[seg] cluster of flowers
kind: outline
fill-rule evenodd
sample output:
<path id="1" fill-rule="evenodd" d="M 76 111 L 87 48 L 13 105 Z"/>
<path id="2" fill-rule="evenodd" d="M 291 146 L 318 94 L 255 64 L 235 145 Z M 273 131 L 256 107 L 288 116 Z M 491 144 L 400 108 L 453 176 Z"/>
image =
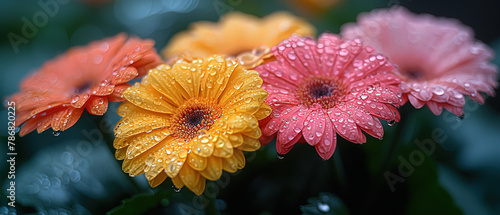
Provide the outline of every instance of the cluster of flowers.
<path id="1" fill-rule="evenodd" d="M 140 39 L 122 34 L 81 47 L 73 48 L 61 56 L 44 64 L 42 68 L 24 80 L 20 87 L 20 92 L 12 96 L 18 107 L 18 125 L 24 124 L 19 135 L 25 135 L 35 130 L 41 132 L 51 128 L 55 131 L 64 131 L 76 123 L 85 109 L 91 114 L 102 115 L 107 111 L 108 102 L 123 102 L 117 111 L 122 118 L 115 127 L 116 159 L 123 160 L 123 170 L 132 177 L 144 173 L 152 187 L 156 187 L 169 177 L 177 188 L 185 186 L 198 195 L 204 192 L 206 180 L 218 180 L 223 171 L 235 172 L 245 166 L 244 151 L 254 151 L 276 138 L 277 153 L 286 154 L 299 142 L 314 146 L 320 157 L 326 160 L 334 153 L 338 136 L 357 144 L 366 142 L 364 132 L 376 138 L 384 136 L 380 119 L 392 122 L 401 120 L 397 108 L 409 101 L 416 109 L 426 105 L 435 115 L 441 114 L 443 108 L 458 116 L 462 114 L 466 95 L 480 103 L 484 103 L 484 93 L 493 96 L 497 84 L 497 68 L 488 62 L 494 55 L 485 44 L 475 41 L 472 30 L 453 20 L 413 14 L 400 6 L 359 15 L 358 23 L 349 23 L 342 27 L 340 35 L 324 33 L 314 40 L 315 29 L 312 25 L 287 13 L 276 13 L 261 19 L 239 13 L 226 14 L 218 23 L 197 22 L 188 30 L 175 35 L 163 51 L 164 63 L 156 52 L 153 41 Z M 126 82 L 143 76 L 142 81 L 131 86 Z"/>

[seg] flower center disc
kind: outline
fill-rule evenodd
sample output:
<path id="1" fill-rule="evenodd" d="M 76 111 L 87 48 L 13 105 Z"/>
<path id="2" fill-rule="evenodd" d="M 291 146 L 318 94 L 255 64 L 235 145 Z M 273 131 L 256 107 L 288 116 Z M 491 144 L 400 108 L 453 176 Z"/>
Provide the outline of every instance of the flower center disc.
<path id="1" fill-rule="evenodd" d="M 217 103 L 201 98 L 192 98 L 184 103 L 180 108 L 179 106 L 178 112 L 174 115 L 173 119 L 174 121 L 173 125 L 174 132 L 174 136 L 185 139 L 191 139 L 197 135 L 198 131 L 203 130 L 201 129 L 209 130 L 216 120 L 222 116 L 222 109 Z"/>
<path id="2" fill-rule="evenodd" d="M 326 109 L 330 108 L 334 106 L 338 100 L 338 98 L 344 95 L 344 90 L 342 86 L 334 80 L 326 78 L 313 78 L 315 79 L 310 79 L 303 82 L 303 84 L 299 87 L 299 91 L 298 95 L 300 100 L 309 107 L 315 104 L 319 104 Z"/>

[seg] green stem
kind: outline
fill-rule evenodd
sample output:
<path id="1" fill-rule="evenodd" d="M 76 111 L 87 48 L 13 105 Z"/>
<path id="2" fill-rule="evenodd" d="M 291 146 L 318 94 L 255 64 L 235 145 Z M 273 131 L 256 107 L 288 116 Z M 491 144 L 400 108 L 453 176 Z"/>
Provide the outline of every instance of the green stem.
<path id="1" fill-rule="evenodd" d="M 383 177 L 377 177 L 383 175 L 385 171 L 389 170 L 391 163 L 395 160 L 396 153 L 401 145 L 401 141 L 404 136 L 405 138 L 405 128 L 409 122 L 408 118 L 411 112 L 406 109 L 400 109 L 401 116 L 401 120 L 395 125 L 395 129 L 394 133 L 386 143 L 384 147 L 381 152 L 380 159 L 384 161 L 379 163 L 379 167 L 377 173 L 376 178 L 383 179 Z"/>

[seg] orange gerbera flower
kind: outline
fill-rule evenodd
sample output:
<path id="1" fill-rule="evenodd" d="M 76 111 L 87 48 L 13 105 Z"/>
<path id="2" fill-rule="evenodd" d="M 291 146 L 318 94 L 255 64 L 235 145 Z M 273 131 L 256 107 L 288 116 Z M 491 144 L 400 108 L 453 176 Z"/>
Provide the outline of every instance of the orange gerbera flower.
<path id="1" fill-rule="evenodd" d="M 124 34 L 120 34 L 114 37 L 90 43 L 87 47 L 75 47 L 53 60 L 47 62 L 37 71 L 28 77 L 21 83 L 20 91 L 9 99 L 16 103 L 17 113 L 16 125 L 20 125 L 26 122 L 20 132 L 21 137 L 36 129 L 40 133 L 51 127 L 55 131 L 64 131 L 76 123 L 85 109 L 90 113 L 96 115 L 102 115 L 107 111 L 108 101 L 123 101 L 122 92 L 130 86 L 126 82 L 143 75 L 150 69 L 159 64 L 161 60 L 153 47 L 155 42 L 148 40 L 143 40 L 133 37 L 129 38 Z"/>
<path id="2" fill-rule="evenodd" d="M 194 23 L 188 31 L 183 32 L 176 34 L 162 52 L 163 57 L 171 60 L 175 60 L 180 56 L 185 56 L 208 57 L 214 54 L 219 54 L 234 59 L 247 69 L 255 68 L 273 55 L 269 49 L 294 33 L 302 36 L 315 35 L 315 28 L 303 19 L 294 16 L 286 12 L 277 12 L 260 19 L 256 17 L 238 12 L 232 12 L 223 16 L 218 23 L 209 22 L 203 21 Z"/>
<path id="3" fill-rule="evenodd" d="M 219 55 L 204 60 L 195 60 L 191 62 L 177 62 L 173 67 L 162 65 L 152 70 L 141 82 L 126 90 L 123 94 L 127 101 L 118 108 L 118 114 L 124 117 L 118 123 L 115 128 L 115 137 L 116 159 L 124 160 L 122 169 L 132 177 L 145 173 L 151 187 L 156 187 L 169 176 L 176 187 L 181 188 L 185 186 L 199 196 L 204 191 L 206 180 L 219 180 L 223 170 L 233 173 L 245 166 L 245 158 L 242 151 L 256 151 L 261 145 L 258 139 L 261 135 L 258 121 L 268 116 L 272 110 L 263 102 L 267 97 L 267 92 L 261 88 L 262 80 L 256 71 L 245 69 L 233 61 L 224 59 Z"/>

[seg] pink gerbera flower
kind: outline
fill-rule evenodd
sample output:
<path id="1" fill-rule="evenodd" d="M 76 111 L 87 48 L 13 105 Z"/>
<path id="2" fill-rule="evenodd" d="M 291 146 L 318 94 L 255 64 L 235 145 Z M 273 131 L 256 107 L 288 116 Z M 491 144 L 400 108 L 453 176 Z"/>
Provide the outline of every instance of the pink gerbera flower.
<path id="1" fill-rule="evenodd" d="M 276 60 L 260 66 L 256 68 L 263 80 L 262 87 L 268 91 L 269 96 L 266 102 L 273 108 L 271 115 L 260 123 L 264 134 L 261 140 L 264 145 L 277 136 L 276 145 L 279 154 L 285 154 L 302 138 L 309 144 L 315 147 L 319 155 L 325 160 L 331 158 L 336 146 L 336 134 L 354 143 L 366 143 L 366 138 L 362 131 L 380 139 L 383 135 L 383 128 L 377 117 L 389 121 L 399 121 L 399 114 L 396 108 L 400 102 L 399 78 L 391 72 L 395 69 L 383 56 L 372 54 L 373 49 L 362 44 L 360 40 L 343 40 L 333 34 L 323 33 L 317 43 L 313 38 L 294 35 L 272 48 Z"/>
<path id="2" fill-rule="evenodd" d="M 341 34 L 347 38 L 359 38 L 387 57 L 392 63 L 396 64 L 402 80 L 401 87 L 403 95 L 403 104 L 409 101 L 416 108 L 421 108 L 426 104 L 435 115 L 441 114 L 443 108 L 459 116 L 463 114 L 463 107 L 465 103 L 464 94 L 483 105 L 484 99 L 480 92 L 484 92 L 492 96 L 497 85 L 497 67 L 487 62 L 493 58 L 493 52 L 484 44 L 474 39 L 473 31 L 456 20 L 444 18 L 437 18 L 430 15 L 415 15 L 400 6 L 389 9 L 377 10 L 367 14 L 360 14 L 357 24 L 347 24 L 342 27 Z"/>

